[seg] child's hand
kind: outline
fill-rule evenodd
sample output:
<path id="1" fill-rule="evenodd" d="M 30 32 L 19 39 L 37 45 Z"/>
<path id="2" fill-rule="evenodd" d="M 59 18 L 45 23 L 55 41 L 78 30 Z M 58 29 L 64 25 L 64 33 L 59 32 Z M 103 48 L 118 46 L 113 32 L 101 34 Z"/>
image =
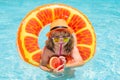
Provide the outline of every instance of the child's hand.
<path id="1" fill-rule="evenodd" d="M 64 65 L 61 65 L 52 71 L 55 73 L 60 73 L 64 71 Z"/>
<path id="2" fill-rule="evenodd" d="M 59 58 L 63 61 L 63 64 L 67 63 L 66 62 L 66 60 L 64 56 L 60 56 Z"/>
<path id="3" fill-rule="evenodd" d="M 66 63 L 66 60 L 64 56 L 63 56 L 58 57 L 62 60 L 63 64 L 62 64 L 55 69 L 54 68 L 53 72 L 58 73 L 59 72 L 63 72 L 64 71 L 64 67 Z"/>

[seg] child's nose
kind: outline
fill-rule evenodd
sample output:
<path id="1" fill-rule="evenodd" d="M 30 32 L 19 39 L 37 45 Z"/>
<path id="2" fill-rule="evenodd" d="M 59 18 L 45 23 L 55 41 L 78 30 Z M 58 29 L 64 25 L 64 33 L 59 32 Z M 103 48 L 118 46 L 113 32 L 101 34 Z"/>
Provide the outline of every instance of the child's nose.
<path id="1" fill-rule="evenodd" d="M 63 41 L 63 38 L 60 38 L 60 42 Z"/>

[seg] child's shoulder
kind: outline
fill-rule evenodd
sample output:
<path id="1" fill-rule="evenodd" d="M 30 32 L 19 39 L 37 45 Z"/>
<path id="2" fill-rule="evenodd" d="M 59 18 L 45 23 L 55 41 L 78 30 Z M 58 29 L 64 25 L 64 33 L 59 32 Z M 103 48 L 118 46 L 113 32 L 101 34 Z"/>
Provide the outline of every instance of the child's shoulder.
<path id="1" fill-rule="evenodd" d="M 50 50 L 45 46 L 42 51 L 44 53 L 54 53 Z"/>
<path id="2" fill-rule="evenodd" d="M 75 52 L 73 53 L 78 52 L 78 50 L 77 46 L 74 46 L 72 52 Z"/>

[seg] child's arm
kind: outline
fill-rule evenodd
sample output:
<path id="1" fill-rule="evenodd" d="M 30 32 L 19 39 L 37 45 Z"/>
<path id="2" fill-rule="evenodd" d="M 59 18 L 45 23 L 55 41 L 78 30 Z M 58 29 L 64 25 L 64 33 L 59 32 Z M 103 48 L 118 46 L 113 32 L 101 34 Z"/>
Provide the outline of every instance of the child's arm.
<path id="1" fill-rule="evenodd" d="M 45 71 L 51 72 L 53 70 L 51 69 L 47 66 L 49 62 L 49 53 L 46 47 L 44 47 L 43 52 L 41 56 L 40 64 L 40 68 Z"/>
<path id="2" fill-rule="evenodd" d="M 68 61 L 68 64 L 67 62 L 66 67 L 76 67 L 84 64 L 84 62 L 81 56 L 80 55 L 79 51 L 78 51 L 77 47 L 74 47 L 73 52 L 72 50 L 71 56 L 74 58 L 72 60 Z"/>
<path id="3" fill-rule="evenodd" d="M 40 65 L 40 68 L 45 71 L 52 72 L 53 70 L 45 66 Z"/>

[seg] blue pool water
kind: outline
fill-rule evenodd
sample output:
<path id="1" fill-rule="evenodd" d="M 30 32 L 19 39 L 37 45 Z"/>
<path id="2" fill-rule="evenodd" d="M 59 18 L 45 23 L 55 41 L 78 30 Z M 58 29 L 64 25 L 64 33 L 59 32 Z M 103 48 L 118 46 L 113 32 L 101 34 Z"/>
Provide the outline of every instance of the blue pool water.
<path id="1" fill-rule="evenodd" d="M 0 80 L 120 80 L 120 1 L 118 0 L 0 0 Z M 38 68 L 28 64 L 21 59 L 17 50 L 16 41 L 16 36 L 18 29 L 20 23 L 27 13 L 39 6 L 45 4 L 49 4 L 51 3 L 63 3 L 71 6 L 83 12 L 89 19 L 94 27 L 96 34 L 97 39 L 96 52 L 95 56 L 87 63 L 84 66 L 75 68 L 71 70 L 67 69 L 64 75 L 65 76 L 58 77 L 54 77 L 50 74 L 46 72 L 45 72 Z"/>

